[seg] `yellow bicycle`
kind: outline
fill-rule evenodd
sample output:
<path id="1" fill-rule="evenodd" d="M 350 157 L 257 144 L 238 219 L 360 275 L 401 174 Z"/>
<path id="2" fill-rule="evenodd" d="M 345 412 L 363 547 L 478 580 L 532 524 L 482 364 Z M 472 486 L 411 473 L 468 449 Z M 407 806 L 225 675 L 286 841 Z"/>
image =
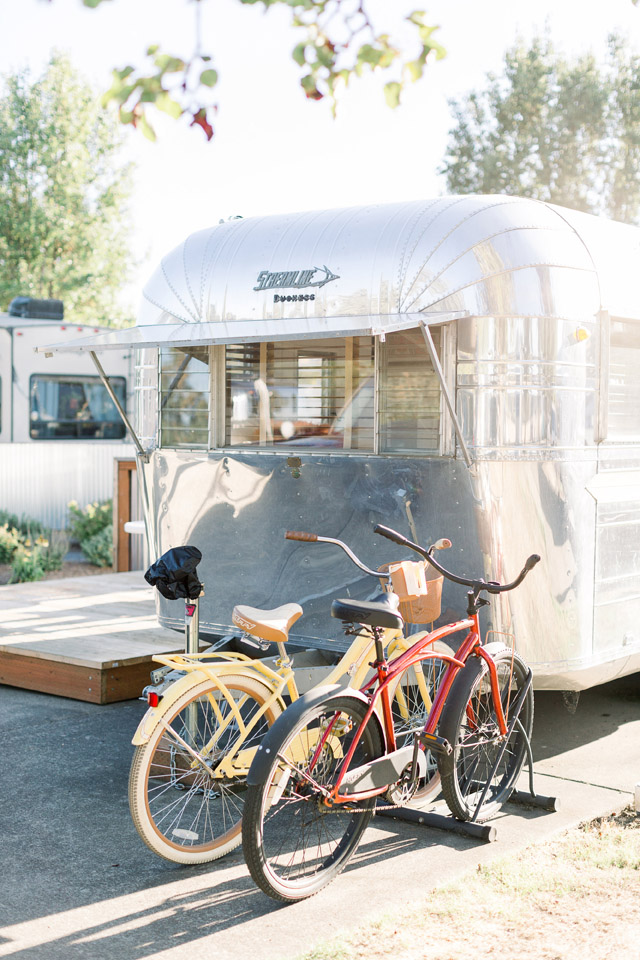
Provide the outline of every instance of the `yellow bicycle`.
<path id="1" fill-rule="evenodd" d="M 233 609 L 233 621 L 245 634 L 263 644 L 276 643 L 279 655 L 271 664 L 239 653 L 217 651 L 187 654 L 157 655 L 152 659 L 183 674 L 160 693 L 148 688 L 150 705 L 133 738 L 135 749 L 129 779 L 129 803 L 133 821 L 143 841 L 159 856 L 185 865 L 213 861 L 240 845 L 246 778 L 258 745 L 277 717 L 300 695 L 291 657 L 285 648 L 289 630 L 303 612 L 299 604 L 289 603 L 268 611 L 240 604 Z M 287 531 L 286 538 L 339 545 L 360 569 L 385 583 L 384 600 L 393 608 L 415 613 L 416 596 L 406 595 L 406 575 L 417 575 L 421 583 L 420 614 L 434 620 L 439 614 L 442 577 L 424 583 L 424 572 L 406 561 L 377 571 L 369 570 L 341 540 Z M 398 742 L 427 719 L 432 695 L 447 664 L 437 658 L 423 661 L 412 671 L 405 673 L 393 692 L 392 711 Z M 322 685 L 339 683 L 359 689 L 367 681 L 375 644 L 369 632 L 359 631 L 347 651 L 322 680 Z M 384 630 L 383 643 L 391 662 L 427 633 L 422 631 L 406 638 L 399 629 Z M 440 788 L 436 759 L 427 754 L 426 772 L 418 795 L 425 799 L 438 793 Z M 339 753 L 341 730 L 333 730 L 334 753 Z M 390 591 L 390 582 L 397 572 L 396 582 L 405 592 L 398 594 Z M 435 545 L 440 549 L 451 544 L 444 540 Z M 452 652 L 443 644 L 442 653 Z"/>

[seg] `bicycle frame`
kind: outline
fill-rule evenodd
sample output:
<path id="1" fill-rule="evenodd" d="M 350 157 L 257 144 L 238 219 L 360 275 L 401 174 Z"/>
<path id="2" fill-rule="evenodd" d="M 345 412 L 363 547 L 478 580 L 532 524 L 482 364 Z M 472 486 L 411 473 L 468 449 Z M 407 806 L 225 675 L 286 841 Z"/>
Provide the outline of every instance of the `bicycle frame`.
<path id="1" fill-rule="evenodd" d="M 458 671 L 464 668 L 470 656 L 474 655 L 482 657 L 488 665 L 493 703 L 501 736 L 506 736 L 507 726 L 499 691 L 497 672 L 493 659 L 482 646 L 479 629 L 477 612 L 467 619 L 443 626 L 424 636 L 393 661 L 392 670 L 385 658 L 375 662 L 376 676 L 362 688 L 362 693 L 374 688 L 370 698 L 369 706 L 343 761 L 331 793 L 323 800 L 327 806 L 367 799 L 384 793 L 389 785 L 366 791 L 342 795 L 339 791 L 363 732 L 380 699 L 388 753 L 397 749 L 390 705 L 389 686 L 408 669 L 425 660 L 437 658 L 448 662 L 449 666 L 439 685 L 423 730 L 424 736 L 433 737 L 448 695 Z M 467 633 L 457 650 L 455 656 L 425 650 L 435 641 L 466 629 Z M 339 714 L 327 725 L 316 748 L 310 765 L 312 769 L 329 737 Z"/>
<path id="2" fill-rule="evenodd" d="M 206 765 L 207 759 L 215 749 L 216 743 L 233 721 L 236 725 L 237 737 L 220 762 L 213 768 L 206 767 L 213 780 L 246 776 L 256 751 L 255 746 L 243 749 L 243 745 L 264 716 L 277 701 L 283 709 L 285 688 L 291 701 L 297 700 L 299 696 L 291 659 L 283 657 L 276 661 L 275 670 L 261 660 L 253 660 L 245 655 L 231 652 L 209 654 L 205 653 L 155 655 L 154 661 L 198 675 L 192 682 L 197 683 L 204 679 L 210 679 L 218 689 L 209 695 L 209 700 L 218 722 L 216 734 L 197 754 L 184 743 L 189 753 L 193 755 L 192 766 Z M 350 676 L 353 686 L 361 687 L 370 668 L 369 658 L 376 640 L 365 631 L 361 631 L 355 638 L 349 649 L 326 677 L 322 684 L 335 684 L 346 675 Z M 247 724 L 242 717 L 241 708 L 245 698 L 235 701 L 224 681 L 225 676 L 235 676 L 248 673 L 258 676 L 270 690 L 270 695 L 261 708 L 254 713 Z M 140 723 L 133 742 L 140 743 L 147 741 L 158 723 L 163 725 L 169 734 L 176 735 L 162 719 L 174 700 L 173 696 L 150 709 Z M 381 641 L 384 647 L 396 647 L 399 651 L 398 658 L 406 653 L 407 640 L 397 630 L 385 630 Z M 223 698 L 230 707 L 225 717 L 216 701 Z M 182 685 L 175 693 L 182 695 L 185 689 Z M 421 639 L 427 635 L 422 631 Z"/>

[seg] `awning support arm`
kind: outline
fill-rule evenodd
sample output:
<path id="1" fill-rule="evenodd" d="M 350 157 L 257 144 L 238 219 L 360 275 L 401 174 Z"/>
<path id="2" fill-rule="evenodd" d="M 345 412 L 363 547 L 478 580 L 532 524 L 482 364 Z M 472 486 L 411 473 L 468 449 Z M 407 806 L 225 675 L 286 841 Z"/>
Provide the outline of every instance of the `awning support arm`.
<path id="1" fill-rule="evenodd" d="M 446 383 L 443 372 L 435 347 L 429 327 L 425 322 L 421 322 L 420 327 L 429 352 L 434 369 L 438 377 L 448 410 L 453 423 L 455 434 L 467 467 L 472 468 L 473 462 L 464 438 L 461 427 L 456 414 L 455 408 Z"/>
<path id="2" fill-rule="evenodd" d="M 119 400 L 116 395 L 104 370 L 94 351 L 88 351 L 94 363 L 102 381 L 120 416 L 134 442 L 137 452 L 137 468 L 141 481 L 142 503 L 149 554 L 152 558 L 157 559 L 157 548 L 154 531 L 151 521 L 151 507 L 146 475 L 143 465 L 149 462 L 149 456 L 142 446 Z"/>
<path id="3" fill-rule="evenodd" d="M 137 449 L 139 455 L 146 463 L 148 460 L 148 456 L 137 436 L 118 398 L 115 393 L 107 376 L 94 351 L 88 351 L 97 369 L 101 379 L 125 426 L 129 432 Z"/>

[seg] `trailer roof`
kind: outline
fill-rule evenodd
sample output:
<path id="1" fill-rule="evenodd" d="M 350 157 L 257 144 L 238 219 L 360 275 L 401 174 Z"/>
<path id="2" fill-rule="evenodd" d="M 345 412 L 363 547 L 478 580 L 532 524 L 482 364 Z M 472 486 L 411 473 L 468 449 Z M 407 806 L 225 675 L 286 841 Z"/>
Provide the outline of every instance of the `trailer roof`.
<path id="1" fill-rule="evenodd" d="M 136 327 L 64 345 L 66 349 L 97 349 L 127 346 L 184 345 L 380 333 L 468 315 L 594 317 L 602 307 L 617 315 L 640 317 L 640 299 L 632 281 L 640 247 L 640 229 L 526 199 L 502 196 L 452 196 L 437 199 L 234 220 L 193 234 L 165 257 L 145 287 Z"/>

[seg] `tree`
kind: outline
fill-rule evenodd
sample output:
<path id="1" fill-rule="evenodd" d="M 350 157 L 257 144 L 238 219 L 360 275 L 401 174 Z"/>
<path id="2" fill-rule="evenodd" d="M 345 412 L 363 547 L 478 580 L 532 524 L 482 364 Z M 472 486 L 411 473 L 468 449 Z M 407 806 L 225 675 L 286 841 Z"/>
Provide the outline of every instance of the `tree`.
<path id="1" fill-rule="evenodd" d="M 406 83 L 421 79 L 430 54 L 440 60 L 446 51 L 433 36 L 439 28 L 428 24 L 422 11 L 414 11 L 405 18 L 415 36 L 415 49 L 408 57 L 393 43 L 387 33 L 377 31 L 365 8 L 365 0 L 238 0 L 241 4 L 249 6 L 261 4 L 266 10 L 279 4 L 290 9 L 292 25 L 301 37 L 291 53 L 302 72 L 300 83 L 306 96 L 313 101 L 328 97 L 334 110 L 339 88 L 367 70 L 381 70 L 390 78 L 383 89 L 388 106 L 396 107 Z M 200 126 L 209 140 L 213 137 L 213 115 L 218 107 L 210 101 L 212 92 L 218 81 L 218 73 L 202 37 L 201 11 L 206 0 L 192 0 L 194 15 L 194 51 L 189 61 L 168 53 L 153 45 L 147 49 L 147 64 L 140 69 L 131 65 L 113 71 L 113 85 L 104 97 L 105 104 L 114 101 L 118 106 L 121 121 L 140 128 L 149 139 L 156 139 L 148 118 L 147 108 L 152 105 L 176 118 L 187 115 L 193 126 Z M 111 0 L 81 0 L 86 7 L 95 8 Z"/>
<path id="2" fill-rule="evenodd" d="M 42 78 L 32 83 L 25 71 L 8 76 L 0 103 L 0 304 L 4 309 L 15 295 L 62 298 L 74 320 L 91 322 L 121 319 L 116 295 L 127 280 L 132 263 L 128 245 L 127 201 L 131 192 L 131 165 L 120 162 L 119 156 L 124 132 L 115 119 L 101 110 L 95 96 L 63 56 L 54 54 Z"/>
<path id="3" fill-rule="evenodd" d="M 498 193 L 530 197 L 635 223 L 640 206 L 640 59 L 619 36 L 610 36 L 607 63 L 599 64 L 591 52 L 571 61 L 562 56 L 548 39 L 536 38 L 527 49 L 517 45 L 505 54 L 503 75 L 488 74 L 486 88 L 450 102 L 455 119 L 441 171 L 445 176 L 449 193 Z"/>

